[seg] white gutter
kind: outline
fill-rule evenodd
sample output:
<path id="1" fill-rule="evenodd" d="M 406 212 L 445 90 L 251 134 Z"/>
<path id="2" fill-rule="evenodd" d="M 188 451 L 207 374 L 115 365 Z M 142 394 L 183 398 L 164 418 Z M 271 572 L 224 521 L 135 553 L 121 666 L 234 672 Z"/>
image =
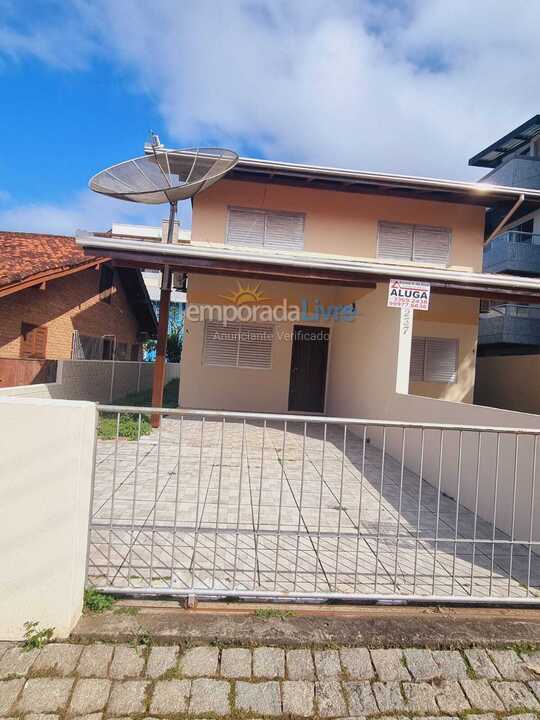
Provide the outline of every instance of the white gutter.
<path id="1" fill-rule="evenodd" d="M 240 170 L 248 166 L 257 167 L 269 171 L 277 171 L 282 170 L 295 172 L 298 176 L 303 172 L 315 175 L 333 175 L 337 178 L 341 177 L 366 181 L 388 181 L 389 185 L 401 184 L 431 187 L 441 189 L 469 191 L 481 194 L 492 194 L 511 195 L 517 197 L 524 195 L 540 202 L 540 190 L 534 190 L 526 188 L 520 188 L 477 182 L 457 181 L 419 176 L 415 176 L 375 172 L 361 171 L 314 165 L 305 165 L 292 163 L 268 161 L 254 158 L 240 157 L 235 167 Z"/>
<path id="2" fill-rule="evenodd" d="M 76 236 L 76 243 L 86 248 L 102 249 L 105 256 L 112 249 L 121 251 L 139 253 L 161 257 L 164 263 L 171 262 L 170 258 L 187 258 L 215 260 L 232 260 L 242 262 L 255 262 L 269 266 L 280 265 L 310 269 L 321 269 L 369 274 L 375 276 L 423 279 L 427 282 L 433 281 L 450 282 L 515 289 L 540 290 L 540 278 L 531 278 L 500 274 L 493 274 L 408 266 L 393 264 L 374 263 L 363 260 L 352 260 L 336 258 L 325 258 L 304 252 L 301 256 L 288 253 L 274 251 L 271 255 L 248 250 L 230 249 L 226 247 L 203 247 L 192 244 L 186 245 L 168 245 L 123 238 L 105 238 L 86 233 L 82 233 Z"/>

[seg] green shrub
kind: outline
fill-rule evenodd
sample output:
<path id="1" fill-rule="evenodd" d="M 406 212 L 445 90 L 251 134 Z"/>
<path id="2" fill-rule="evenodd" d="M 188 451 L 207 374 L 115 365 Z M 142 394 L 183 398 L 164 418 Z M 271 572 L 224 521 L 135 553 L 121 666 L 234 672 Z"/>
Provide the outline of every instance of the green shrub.
<path id="1" fill-rule="evenodd" d="M 115 601 L 113 597 L 97 590 L 93 588 L 87 588 L 84 592 L 84 610 L 88 612 L 101 613 L 111 608 Z"/>
<path id="2" fill-rule="evenodd" d="M 41 649 L 51 640 L 54 633 L 54 628 L 46 628 L 40 629 L 38 621 L 28 621 L 23 624 L 25 629 L 24 636 L 24 642 L 22 648 L 26 652 L 36 649 Z"/>

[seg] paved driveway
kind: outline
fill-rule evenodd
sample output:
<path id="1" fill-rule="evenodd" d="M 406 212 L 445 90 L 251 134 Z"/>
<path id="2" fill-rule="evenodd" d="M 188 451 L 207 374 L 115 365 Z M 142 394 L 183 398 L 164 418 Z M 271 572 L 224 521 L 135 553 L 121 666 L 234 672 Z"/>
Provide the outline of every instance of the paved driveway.
<path id="1" fill-rule="evenodd" d="M 530 594 L 537 594 L 540 578 L 539 558 L 525 545 L 507 543 L 508 538 L 497 530 L 493 544 L 493 527 L 468 511 L 406 469 L 402 474 L 399 462 L 383 453 L 371 443 L 364 446 L 361 430 L 358 436 L 349 431 L 343 448 L 343 428 L 310 424 L 304 434 L 304 423 L 289 423 L 285 433 L 283 423 L 239 422 L 165 417 L 161 429 L 136 441 L 98 441 L 89 577 L 97 586 L 258 590 L 277 592 L 502 596 L 525 597 L 530 577 Z"/>

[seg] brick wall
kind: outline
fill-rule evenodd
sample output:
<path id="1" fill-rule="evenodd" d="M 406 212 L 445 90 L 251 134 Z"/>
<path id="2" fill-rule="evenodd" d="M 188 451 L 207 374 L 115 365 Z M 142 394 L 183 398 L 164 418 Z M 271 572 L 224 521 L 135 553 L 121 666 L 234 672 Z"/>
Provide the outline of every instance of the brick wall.
<path id="1" fill-rule="evenodd" d="M 46 283 L 46 289 L 41 290 L 36 286 L 0 299 L 0 357 L 20 357 L 21 322 L 47 326 L 46 358 L 51 359 L 67 359 L 71 357 L 72 334 L 75 329 L 82 335 L 96 336 L 115 335 L 118 342 L 136 344 L 138 327 L 127 301 L 123 288 L 115 281 L 110 304 L 100 301 L 98 293 L 99 270 L 90 269 Z"/>

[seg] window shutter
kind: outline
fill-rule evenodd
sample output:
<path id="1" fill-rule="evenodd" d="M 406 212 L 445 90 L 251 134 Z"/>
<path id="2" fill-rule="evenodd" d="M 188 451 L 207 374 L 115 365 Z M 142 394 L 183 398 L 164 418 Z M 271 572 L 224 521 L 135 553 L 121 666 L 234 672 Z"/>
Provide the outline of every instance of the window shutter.
<path id="1" fill-rule="evenodd" d="M 272 213 L 268 213 L 266 219 L 266 232 L 263 246 L 274 249 L 279 250 L 303 249 L 304 245 L 304 216 L 299 214 Z"/>
<path id="2" fill-rule="evenodd" d="M 257 369 L 267 369 L 271 368 L 272 352 L 273 328 L 269 326 L 263 326 L 248 325 L 240 327 L 238 362 L 238 367 Z"/>
<path id="3" fill-rule="evenodd" d="M 458 344 L 457 340 L 445 338 L 426 338 L 425 368 L 424 377 L 427 382 L 433 382 L 452 383 L 456 382 L 457 370 L 457 364 Z"/>
<path id="4" fill-rule="evenodd" d="M 442 228 L 423 226 L 414 226 L 413 254 L 412 260 L 419 263 L 430 263 L 443 265 L 447 265 L 449 260 L 450 236 L 449 230 Z"/>
<path id="5" fill-rule="evenodd" d="M 227 324 L 226 326 L 221 323 L 209 321 L 205 323 L 205 332 L 203 354 L 203 364 L 209 366 L 236 367 L 238 360 L 238 344 L 239 326 L 236 324 Z"/>
<path id="6" fill-rule="evenodd" d="M 239 208 L 230 208 L 226 244 L 253 247 L 266 247 L 279 250 L 289 249 L 304 249 L 304 215 L 299 214 L 263 211 Z"/>
<path id="7" fill-rule="evenodd" d="M 226 244 L 241 246 L 263 246 L 265 229 L 265 213 L 251 210 L 232 208 L 229 211 L 228 227 L 226 239 Z"/>
<path id="8" fill-rule="evenodd" d="M 34 333 L 34 357 L 39 358 L 45 358 L 46 356 L 47 332 L 47 328 L 42 326 L 37 328 L 33 331 Z"/>
<path id="9" fill-rule="evenodd" d="M 208 320 L 205 325 L 205 331 L 203 353 L 203 364 L 207 366 L 226 367 L 234 367 L 254 369 L 271 369 L 273 334 L 273 328 L 269 325 L 255 325 L 248 323 L 224 324 Z"/>
<path id="10" fill-rule="evenodd" d="M 27 323 L 21 323 L 21 335 L 20 358 L 36 358 L 45 359 L 46 355 L 47 332 L 47 328 L 43 326 L 38 326 Z"/>
<path id="11" fill-rule="evenodd" d="M 425 338 L 421 337 L 413 337 L 412 339 L 410 365 L 410 382 L 419 382 L 423 381 L 424 377 L 425 347 Z"/>
<path id="12" fill-rule="evenodd" d="M 33 349 L 33 339 L 32 332 L 36 326 L 26 323 L 21 323 L 21 335 L 20 358 L 28 358 L 32 357 Z"/>
<path id="13" fill-rule="evenodd" d="M 377 257 L 381 258 L 397 260 L 406 260 L 408 261 L 412 259 L 413 236 L 413 226 L 399 223 L 380 222 L 378 226 Z"/>

